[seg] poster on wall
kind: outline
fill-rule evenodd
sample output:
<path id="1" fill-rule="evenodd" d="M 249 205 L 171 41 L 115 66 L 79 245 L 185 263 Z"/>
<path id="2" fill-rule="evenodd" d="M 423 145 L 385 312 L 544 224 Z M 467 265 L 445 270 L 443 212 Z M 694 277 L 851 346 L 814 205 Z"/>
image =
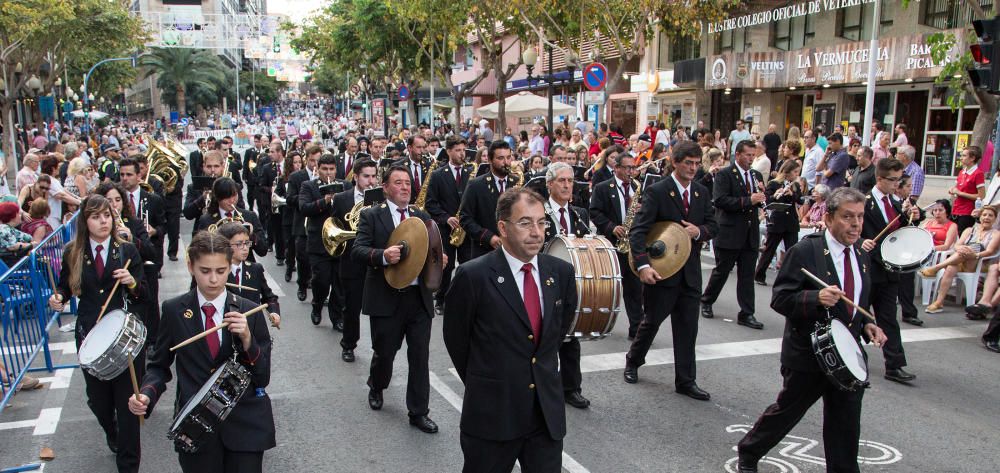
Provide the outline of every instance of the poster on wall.
<path id="1" fill-rule="evenodd" d="M 387 135 L 387 130 L 385 120 L 385 99 L 375 99 L 372 104 L 372 122 L 375 135 L 383 137 Z"/>
<path id="2" fill-rule="evenodd" d="M 803 108 L 803 113 L 802 117 L 803 123 L 803 129 L 806 130 L 813 128 L 813 107 L 809 106 Z"/>

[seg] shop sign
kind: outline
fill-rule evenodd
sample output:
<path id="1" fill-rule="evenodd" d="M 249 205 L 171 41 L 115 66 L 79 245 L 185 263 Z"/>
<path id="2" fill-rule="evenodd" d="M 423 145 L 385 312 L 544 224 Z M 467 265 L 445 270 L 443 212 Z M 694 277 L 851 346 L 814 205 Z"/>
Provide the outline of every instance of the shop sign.
<path id="1" fill-rule="evenodd" d="M 708 23 L 708 33 L 713 34 L 738 29 L 748 28 L 788 19 L 827 12 L 832 12 L 842 9 L 861 7 L 866 4 L 873 3 L 877 0 L 812 0 L 788 4 L 769 10 L 755 12 L 727 19 L 718 22 Z"/>
<path id="2" fill-rule="evenodd" d="M 816 87 L 826 84 L 858 84 L 867 80 L 870 48 L 868 41 L 835 44 L 820 48 L 807 48 L 791 51 L 777 51 L 722 54 L 706 61 L 706 89 L 741 88 L 757 88 Z M 930 55 L 931 48 L 926 41 L 930 34 L 891 37 L 881 39 L 876 50 L 877 80 L 902 80 L 908 78 L 934 78 L 941 72 L 943 64 L 935 63 Z M 956 58 L 967 49 L 964 32 L 959 29 L 944 31 L 953 34 L 958 38 L 948 58 Z"/>

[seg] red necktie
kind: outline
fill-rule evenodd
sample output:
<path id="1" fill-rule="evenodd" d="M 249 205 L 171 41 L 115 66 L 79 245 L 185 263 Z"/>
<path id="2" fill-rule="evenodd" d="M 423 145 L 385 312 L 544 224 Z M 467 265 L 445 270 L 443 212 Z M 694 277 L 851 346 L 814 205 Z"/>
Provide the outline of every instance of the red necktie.
<path id="1" fill-rule="evenodd" d="M 455 167 L 455 177 L 456 187 L 460 188 L 461 186 L 461 168 L 459 167 Z"/>
<path id="2" fill-rule="evenodd" d="M 505 179 L 498 179 L 497 182 L 500 194 L 501 192 L 501 195 L 504 191 L 504 189 Z"/>
<path id="3" fill-rule="evenodd" d="M 134 216 L 138 215 L 137 214 L 137 209 L 134 194 L 129 193 L 130 198 L 130 202 L 132 214 Z"/>
<path id="4" fill-rule="evenodd" d="M 566 208 L 560 208 L 560 224 L 562 228 L 562 235 L 569 235 L 568 224 L 566 218 Z"/>
<path id="5" fill-rule="evenodd" d="M 523 288 L 523 297 L 526 311 L 528 315 L 533 334 L 534 340 L 536 347 L 541 342 L 542 318 L 540 299 L 537 286 L 532 275 L 533 264 L 529 263 L 525 263 L 521 268 L 524 273 Z"/>
<path id="6" fill-rule="evenodd" d="M 413 169 L 413 174 L 415 178 L 414 181 L 414 193 L 419 195 L 421 186 L 421 182 L 419 170 L 419 165 L 414 164 Z"/>
<path id="7" fill-rule="evenodd" d="M 235 283 L 236 285 L 240 285 L 240 270 L 238 267 L 235 271 Z"/>
<path id="8" fill-rule="evenodd" d="M 853 302 L 855 293 L 854 286 L 854 277 L 852 263 L 850 255 L 851 246 L 844 249 L 844 279 L 843 290 L 848 298 Z M 854 310 L 853 308 L 849 308 L 849 313 L 853 316 Z"/>
<path id="9" fill-rule="evenodd" d="M 212 305 L 207 303 L 201 308 L 205 316 L 205 321 L 204 326 L 206 330 L 213 329 L 216 325 L 213 318 L 216 313 L 216 308 Z M 220 343 L 218 335 L 213 333 L 205 338 L 212 359 L 216 358 L 219 352 L 220 347 Z"/>
<path id="10" fill-rule="evenodd" d="M 686 188 L 682 193 L 685 216 L 686 215 L 687 215 L 689 211 L 690 204 L 689 203 L 689 192 Z"/>
<path id="11" fill-rule="evenodd" d="M 627 212 L 630 206 L 631 202 L 630 188 L 630 184 L 624 183 L 623 184 L 624 196 L 626 212 Z"/>
<path id="12" fill-rule="evenodd" d="M 99 279 L 103 279 L 104 272 L 105 266 L 103 256 L 103 245 L 97 245 L 94 256 L 95 262 L 95 268 Z"/>
<path id="13" fill-rule="evenodd" d="M 899 225 L 898 221 L 892 222 L 897 218 L 897 213 L 892 205 L 888 196 L 884 195 L 882 199 L 886 216 L 887 222 L 891 222 L 890 225 L 890 231 L 895 230 Z"/>
<path id="14" fill-rule="evenodd" d="M 402 223 L 407 217 L 406 210 L 402 208 L 398 208 L 397 211 L 399 212 L 400 216 L 400 223 Z"/>
<path id="15" fill-rule="evenodd" d="M 748 194 L 752 194 L 753 193 L 752 188 L 752 183 L 751 176 L 749 171 L 745 171 L 745 181 Z"/>

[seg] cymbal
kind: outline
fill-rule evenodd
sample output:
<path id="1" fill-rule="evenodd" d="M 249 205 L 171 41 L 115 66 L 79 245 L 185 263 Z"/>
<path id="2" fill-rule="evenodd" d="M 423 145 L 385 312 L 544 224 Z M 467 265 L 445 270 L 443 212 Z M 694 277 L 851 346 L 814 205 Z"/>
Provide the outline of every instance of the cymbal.
<path id="1" fill-rule="evenodd" d="M 650 265 L 664 279 L 672 276 L 678 272 L 685 264 L 691 251 L 691 239 L 681 224 L 674 222 L 662 221 L 653 225 L 646 237 L 646 251 L 650 258 Z M 638 274 L 634 261 L 630 253 L 629 264 L 634 274 Z"/>
<path id="2" fill-rule="evenodd" d="M 428 250 L 428 255 L 421 273 L 421 279 L 425 287 L 432 292 L 436 291 L 440 288 L 444 272 L 443 263 L 443 246 L 441 233 L 437 224 L 434 220 L 425 220 L 429 241 Z"/>
<path id="3" fill-rule="evenodd" d="M 409 217 L 401 222 L 392 233 L 387 243 L 387 247 L 403 244 L 404 248 L 401 260 L 396 264 L 388 266 L 384 272 L 387 283 L 395 289 L 404 289 L 415 279 L 420 275 L 427 257 L 429 240 L 427 228 L 422 220 L 416 217 Z"/>

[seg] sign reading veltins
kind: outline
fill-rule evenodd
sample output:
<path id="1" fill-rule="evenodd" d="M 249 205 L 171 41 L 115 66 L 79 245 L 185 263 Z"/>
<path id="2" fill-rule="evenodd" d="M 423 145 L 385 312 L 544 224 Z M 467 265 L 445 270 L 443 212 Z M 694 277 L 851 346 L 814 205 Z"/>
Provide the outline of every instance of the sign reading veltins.
<path id="1" fill-rule="evenodd" d="M 835 44 L 821 48 L 805 48 L 800 50 L 736 53 L 727 53 L 709 58 L 706 62 L 706 89 L 739 88 L 755 88 L 812 87 L 824 85 L 858 84 L 867 80 L 870 49 L 868 41 Z M 880 39 L 876 50 L 877 80 L 902 80 L 908 78 L 933 78 L 939 74 L 944 63 L 935 63 L 930 54 L 931 48 L 927 43 L 928 35 L 914 35 Z M 948 56 L 947 62 L 958 58 L 966 49 L 963 30 L 955 29 L 944 33 L 953 33 L 958 40 Z"/>

